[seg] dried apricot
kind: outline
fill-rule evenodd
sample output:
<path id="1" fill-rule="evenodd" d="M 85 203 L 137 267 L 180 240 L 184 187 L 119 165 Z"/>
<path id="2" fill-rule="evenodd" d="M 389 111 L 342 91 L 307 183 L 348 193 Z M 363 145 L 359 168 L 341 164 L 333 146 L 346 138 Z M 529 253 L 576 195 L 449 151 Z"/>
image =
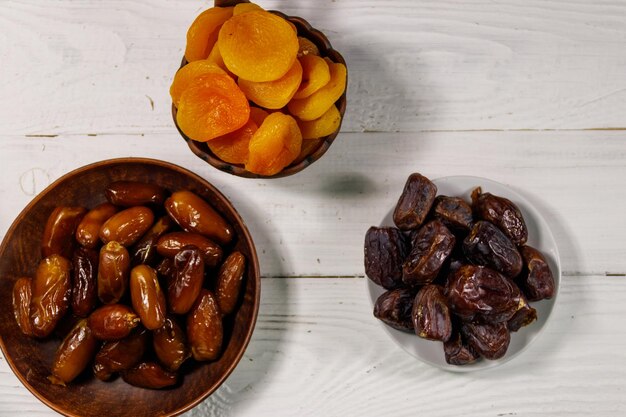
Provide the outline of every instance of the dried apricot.
<path id="1" fill-rule="evenodd" d="M 243 127 L 235 131 L 207 142 L 208 147 L 217 157 L 226 162 L 236 164 L 244 164 L 248 160 L 249 148 L 249 144 L 252 137 L 258 128 L 257 124 L 251 118 Z"/>
<path id="2" fill-rule="evenodd" d="M 207 61 L 215 65 L 227 73 L 231 78 L 235 79 L 236 75 L 231 72 L 226 66 L 221 55 L 218 44 L 216 42 L 207 58 Z"/>
<path id="3" fill-rule="evenodd" d="M 299 61 L 295 60 L 289 71 L 282 77 L 277 80 L 264 82 L 255 82 L 249 81 L 239 78 L 238 85 L 248 99 L 252 101 L 258 105 L 268 109 L 279 109 L 285 106 L 291 99 L 298 89 L 302 79 L 303 69 Z"/>
<path id="4" fill-rule="evenodd" d="M 258 127 L 262 124 L 264 120 L 269 114 L 268 112 L 260 108 L 256 107 L 250 107 L 250 118 Z"/>
<path id="5" fill-rule="evenodd" d="M 174 78 L 174 80 L 170 88 L 170 93 L 174 105 L 178 106 L 180 97 L 187 87 L 197 78 L 203 75 L 212 73 L 217 74 L 227 74 L 220 68 L 207 60 L 200 60 L 191 62 L 178 70 Z"/>
<path id="6" fill-rule="evenodd" d="M 302 99 L 308 97 L 326 85 L 327 85 L 330 80 L 330 72 L 328 63 L 321 57 L 313 55 L 308 55 L 298 58 L 302 66 L 302 80 L 300 85 L 293 97 L 295 99 Z"/>
<path id="7" fill-rule="evenodd" d="M 234 6 L 233 15 L 234 16 L 245 13 L 255 11 L 263 11 L 264 9 L 258 5 L 254 3 L 240 3 Z"/>
<path id="8" fill-rule="evenodd" d="M 302 142 L 302 137 L 297 124 L 294 118 L 279 112 L 275 112 L 266 117 L 263 123 L 253 135 L 249 145 L 249 154 L 248 161 L 245 165 L 246 170 L 255 173 L 263 175 L 273 175 L 279 172 L 293 161 L 300 153 Z"/>
<path id="9" fill-rule="evenodd" d="M 196 79 L 183 93 L 180 99 L 176 118 L 179 128 L 191 139 L 204 142 L 234 131 L 242 127 L 249 118 L 249 104 L 245 96 L 229 76 L 218 74 L 207 74 Z"/>
<path id="10" fill-rule="evenodd" d="M 187 41 L 185 53 L 185 57 L 188 62 L 199 60 L 206 59 L 214 44 L 216 43 L 219 30 L 223 23 L 229 19 L 233 13 L 233 7 L 214 7 L 203 12 L 194 20 L 187 33 Z"/>
<path id="11" fill-rule="evenodd" d="M 331 105 L 330 109 L 323 114 L 320 118 L 312 121 L 298 121 L 298 125 L 301 131 L 303 139 L 313 139 L 325 137 L 335 132 L 339 127 L 341 120 L 341 115 L 335 105 Z"/>
<path id="12" fill-rule="evenodd" d="M 323 87 L 308 97 L 303 99 L 293 99 L 287 106 L 291 114 L 297 117 L 301 120 L 308 121 L 314 120 L 320 118 L 343 94 L 346 86 L 347 72 L 345 64 L 329 62 L 330 77 L 330 81 Z"/>
<path id="13" fill-rule="evenodd" d="M 297 55 L 298 58 L 309 55 L 314 55 L 319 56 L 320 52 L 317 46 L 313 42 L 306 38 L 302 37 L 298 37 L 299 49 Z"/>
<path id="14" fill-rule="evenodd" d="M 249 81 L 262 82 L 276 80 L 285 75 L 292 66 L 297 54 L 299 46 L 296 34 L 285 19 L 265 11 L 254 11 L 234 16 L 224 23 L 219 32 L 218 41 L 219 48 L 227 68 L 239 77 Z"/>

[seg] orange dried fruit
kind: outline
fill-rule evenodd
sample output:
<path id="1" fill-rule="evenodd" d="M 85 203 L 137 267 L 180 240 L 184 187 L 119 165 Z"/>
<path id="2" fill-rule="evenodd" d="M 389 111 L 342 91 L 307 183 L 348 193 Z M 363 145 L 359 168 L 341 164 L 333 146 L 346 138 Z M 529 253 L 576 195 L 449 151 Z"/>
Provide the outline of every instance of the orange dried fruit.
<path id="1" fill-rule="evenodd" d="M 191 62 L 178 70 L 170 88 L 170 93 L 173 103 L 177 106 L 184 90 L 197 78 L 204 75 L 213 73 L 218 74 L 226 74 L 223 70 L 214 64 L 206 60 L 199 60 Z"/>
<path id="2" fill-rule="evenodd" d="M 297 158 L 293 162 L 293 164 L 297 164 L 301 162 L 318 149 L 325 139 L 321 139 L 303 140 L 301 149 L 300 153 Z"/>
<path id="3" fill-rule="evenodd" d="M 234 131 L 242 127 L 249 120 L 249 103 L 245 96 L 237 86 L 233 79 L 224 74 L 207 74 L 198 78 L 187 87 L 180 97 L 176 120 L 179 128 L 191 139 L 204 142 Z"/>
<path id="4" fill-rule="evenodd" d="M 276 80 L 286 74 L 293 64 L 299 47 L 297 36 L 285 19 L 265 11 L 254 11 L 234 16 L 224 23 L 219 32 L 218 40 L 219 50 L 227 68 L 239 77 L 250 81 L 261 82 Z"/>
<path id="5" fill-rule="evenodd" d="M 211 63 L 215 65 L 227 73 L 232 78 L 237 78 L 233 73 L 229 71 L 224 62 L 220 53 L 218 44 L 216 42 L 208 56 L 206 60 Z"/>
<path id="6" fill-rule="evenodd" d="M 302 37 L 298 37 L 299 49 L 297 55 L 298 58 L 309 55 L 314 55 L 319 56 L 320 52 L 317 46 L 313 42 L 306 38 Z"/>
<path id="7" fill-rule="evenodd" d="M 220 137 L 211 140 L 207 142 L 207 146 L 217 157 L 226 162 L 236 164 L 243 164 L 248 160 L 249 148 L 249 144 L 252 137 L 258 128 L 256 123 L 250 119 L 244 126 L 237 130 Z"/>
<path id="8" fill-rule="evenodd" d="M 313 55 L 307 55 L 299 58 L 299 60 L 302 66 L 302 82 L 293 97 L 295 99 L 302 99 L 308 97 L 326 85 L 327 85 L 330 80 L 330 72 L 328 63 L 321 57 Z"/>
<path id="9" fill-rule="evenodd" d="M 262 124 L 264 120 L 269 114 L 268 112 L 260 108 L 256 107 L 250 107 L 250 118 L 258 127 Z"/>
<path id="10" fill-rule="evenodd" d="M 291 114 L 304 121 L 310 121 L 320 118 L 343 94 L 346 86 L 347 72 L 345 65 L 331 62 L 329 65 L 330 75 L 330 81 L 323 87 L 308 97 L 303 99 L 292 99 L 287 106 Z"/>
<path id="11" fill-rule="evenodd" d="M 234 16 L 245 13 L 253 11 L 260 11 L 264 10 L 263 8 L 258 5 L 254 3 L 240 3 L 234 6 L 233 14 Z"/>
<path id="12" fill-rule="evenodd" d="M 188 62 L 199 60 L 206 59 L 217 40 L 220 27 L 233 15 L 233 7 L 214 7 L 203 12 L 194 20 L 187 33 L 187 41 L 185 53 L 185 57 Z"/>
<path id="13" fill-rule="evenodd" d="M 282 77 L 277 80 L 264 82 L 253 82 L 239 78 L 238 83 L 239 86 L 248 99 L 260 106 L 270 109 L 279 109 L 285 106 L 292 98 L 298 89 L 302 79 L 303 69 L 297 58 L 288 72 Z"/>
<path id="14" fill-rule="evenodd" d="M 313 139 L 325 137 L 333 133 L 338 129 L 341 122 L 341 114 L 335 105 L 332 105 L 328 111 L 324 113 L 321 117 L 312 121 L 298 121 L 298 125 L 302 134 L 303 139 Z"/>
<path id="15" fill-rule="evenodd" d="M 262 124 L 254 134 L 249 145 L 249 156 L 244 168 L 251 172 L 267 176 L 276 174 L 291 163 L 299 155 L 302 144 L 302 137 L 297 124 L 294 118 L 279 112 L 275 112 L 267 116 Z"/>

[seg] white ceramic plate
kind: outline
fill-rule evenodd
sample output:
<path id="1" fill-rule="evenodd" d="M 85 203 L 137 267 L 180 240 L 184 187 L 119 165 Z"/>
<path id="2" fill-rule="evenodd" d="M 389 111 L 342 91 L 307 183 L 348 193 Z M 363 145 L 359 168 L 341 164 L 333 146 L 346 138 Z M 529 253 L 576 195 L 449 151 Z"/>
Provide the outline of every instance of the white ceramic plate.
<path id="1" fill-rule="evenodd" d="M 498 360 L 487 360 L 483 358 L 476 363 L 462 366 L 450 365 L 446 363 L 442 343 L 423 339 L 412 333 L 403 332 L 395 329 L 379 321 L 381 325 L 396 344 L 415 357 L 431 365 L 453 372 L 465 372 L 491 368 L 502 364 L 512 359 L 528 347 L 538 336 L 546 324 L 554 307 L 560 286 L 561 274 L 560 260 L 556 243 L 548 224 L 537 209 L 525 198 L 507 186 L 484 178 L 467 176 L 453 176 L 433 180 L 438 189 L 437 195 L 459 196 L 470 202 L 471 191 L 478 186 L 482 187 L 483 192 L 489 192 L 495 195 L 508 198 L 520 208 L 528 228 L 528 240 L 527 244 L 539 250 L 546 258 L 553 273 L 555 281 L 555 295 L 552 299 L 530 303 L 537 310 L 538 320 L 516 332 L 511 333 L 511 341 L 505 356 Z M 385 290 L 370 280 L 366 278 L 372 309 L 376 300 Z M 381 226 L 395 226 L 392 219 L 393 207 L 381 223 Z M 398 190 L 399 197 L 402 190 Z"/>

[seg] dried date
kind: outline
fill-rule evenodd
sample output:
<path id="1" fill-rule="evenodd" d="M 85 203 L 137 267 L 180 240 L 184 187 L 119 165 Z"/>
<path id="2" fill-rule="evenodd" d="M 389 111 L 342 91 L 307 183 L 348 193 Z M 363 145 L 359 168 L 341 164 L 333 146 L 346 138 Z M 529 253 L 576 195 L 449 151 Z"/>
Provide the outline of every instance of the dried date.
<path id="1" fill-rule="evenodd" d="M 88 324 L 96 338 L 103 341 L 118 340 L 127 336 L 133 329 L 139 325 L 140 319 L 134 311 L 125 305 L 119 304 L 110 304 L 97 309 L 88 317 Z"/>
<path id="2" fill-rule="evenodd" d="M 97 278 L 98 260 L 99 256 L 97 251 L 83 247 L 79 247 L 74 252 L 72 263 L 73 268 L 71 302 L 72 312 L 79 317 L 87 317 L 95 308 L 97 301 Z"/>
<path id="3" fill-rule="evenodd" d="M 159 364 L 152 362 L 143 362 L 133 368 L 122 372 L 122 377 L 124 381 L 134 386 L 151 389 L 159 389 L 171 386 L 176 384 L 178 379 L 176 373 L 165 370 Z"/>
<path id="4" fill-rule="evenodd" d="M 172 219 L 168 216 L 164 216 L 157 220 L 151 228 L 133 247 L 130 252 L 131 254 L 131 264 L 134 266 L 142 264 L 150 265 L 152 266 L 157 260 L 157 248 L 158 240 L 173 227 L 174 223 Z"/>
<path id="5" fill-rule="evenodd" d="M 149 330 L 153 330 L 157 329 L 163 325 L 165 321 L 166 309 L 166 301 L 165 296 L 160 287 L 156 271 L 147 265 L 138 265 L 132 269 L 130 279 L 130 292 L 132 305 L 134 310 L 139 316 L 144 327 Z"/>
<path id="6" fill-rule="evenodd" d="M 421 227 L 413 239 L 413 246 L 411 251 L 403 263 L 402 276 L 402 281 L 409 286 L 413 286 L 424 285 L 432 282 L 437 276 L 443 265 L 455 246 L 455 237 L 440 220 L 434 220 Z"/>
<path id="7" fill-rule="evenodd" d="M 375 303 L 373 314 L 374 316 L 393 328 L 404 331 L 414 331 L 412 315 L 412 310 L 415 297 L 415 293 L 407 288 L 399 288 L 387 291 L 379 296 Z"/>
<path id="8" fill-rule="evenodd" d="M 97 246 L 100 241 L 99 233 L 103 224 L 118 211 L 118 208 L 109 203 L 102 203 L 91 210 L 87 212 L 77 227 L 75 235 L 76 240 L 81 246 L 92 249 L 97 247 Z"/>
<path id="9" fill-rule="evenodd" d="M 466 265 L 458 269 L 449 283 L 448 294 L 448 300 L 453 312 L 465 321 L 471 321 L 476 320 L 495 323 L 508 321 L 515 313 L 519 307 L 519 302 L 521 295 L 519 288 L 510 280 L 498 272 L 482 266 Z"/>
<path id="10" fill-rule="evenodd" d="M 524 263 L 524 272 L 519 276 L 517 281 L 524 293 L 530 301 L 538 301 L 544 299 L 549 299 L 554 296 L 555 288 L 554 278 L 550 268 L 544 256 L 537 250 L 529 246 L 523 246 L 521 252 Z"/>
<path id="11" fill-rule="evenodd" d="M 510 341 L 510 334 L 505 323 L 491 323 L 487 324 L 469 323 L 463 323 L 461 327 L 461 332 L 464 338 L 466 338 L 468 345 L 475 351 L 487 359 L 492 360 L 498 359 L 504 356 L 508 348 Z"/>
<path id="12" fill-rule="evenodd" d="M 187 317 L 187 336 L 194 359 L 198 361 L 205 361 L 216 360 L 219 356 L 221 352 L 223 341 L 223 333 L 224 333 L 221 313 L 214 295 L 204 288 L 201 292 Z"/>
<path id="13" fill-rule="evenodd" d="M 366 234 L 364 248 L 365 270 L 366 275 L 375 283 L 382 286 L 387 289 L 392 289 L 402 285 L 402 264 L 408 252 L 409 248 L 405 240 L 405 236 L 398 229 L 389 227 L 370 227 Z"/>
<path id="14" fill-rule="evenodd" d="M 490 193 L 483 193 L 481 187 L 477 187 L 472 193 L 472 205 L 475 215 L 480 219 L 488 221 L 496 226 L 516 245 L 522 245 L 526 243 L 528 236 L 527 226 L 520 210 L 515 204 L 508 199 L 494 195 Z"/>
<path id="15" fill-rule="evenodd" d="M 468 231 L 472 226 L 473 222 L 472 209 L 470 205 L 461 198 L 457 197 L 439 196 L 435 200 L 433 207 L 434 216 L 442 221 L 449 227 L 456 230 Z"/>
<path id="16" fill-rule="evenodd" d="M 71 258 L 74 247 L 74 236 L 77 227 L 87 210 L 82 207 L 56 207 L 50 215 L 45 225 L 42 243 L 42 256 L 47 257 L 54 255 L 60 255 L 67 259 Z"/>
<path id="17" fill-rule="evenodd" d="M 103 381 L 109 380 L 114 373 L 130 369 L 137 365 L 140 361 L 149 345 L 149 333 L 146 329 L 140 328 L 136 328 L 126 337 L 120 340 L 104 342 L 102 346 L 96 355 L 94 362 L 93 369 L 94 375 L 99 379 Z"/>
<path id="18" fill-rule="evenodd" d="M 413 304 L 412 317 L 415 333 L 424 339 L 446 341 L 450 338 L 452 331 L 452 326 L 450 310 L 446 299 L 443 294 L 443 289 L 439 286 L 431 284 L 423 287 L 417 294 Z"/>
<path id="19" fill-rule="evenodd" d="M 153 344 L 154 350 L 160 362 L 170 371 L 177 371 L 185 360 L 191 357 L 186 338 L 185 333 L 174 318 L 167 317 L 163 326 L 153 332 Z"/>
<path id="20" fill-rule="evenodd" d="M 69 306 L 71 290 L 71 276 L 70 278 L 71 264 L 67 259 L 59 255 L 52 255 L 42 260 L 39 265 L 36 272 L 35 278 L 32 284 L 32 296 L 30 308 L 30 317 L 33 334 L 37 337 L 46 337 L 53 331 L 59 321 L 66 312 Z"/>
<path id="21" fill-rule="evenodd" d="M 14 315 L 18 326 L 24 335 L 32 336 L 33 332 L 30 317 L 30 307 L 32 295 L 32 279 L 27 277 L 21 277 L 14 284 L 12 295 L 12 300 Z"/>
<path id="22" fill-rule="evenodd" d="M 103 246 L 100 252 L 97 283 L 98 289 L 98 296 L 101 301 L 106 304 L 110 304 L 117 303 L 124 294 L 128 285 L 130 266 L 130 257 L 126 248 L 115 241 L 112 241 Z"/>
<path id="23" fill-rule="evenodd" d="M 146 205 L 144 204 L 162 205 L 165 199 L 165 190 L 158 185 L 134 181 L 118 181 L 110 184 L 105 190 L 105 195 L 108 201 L 115 205 L 128 207 Z"/>
<path id="24" fill-rule="evenodd" d="M 131 246 L 149 230 L 154 221 L 154 214 L 148 207 L 138 206 L 126 209 L 117 213 L 108 219 L 103 225 L 100 231 L 99 236 L 104 243 L 115 241 L 126 247 Z"/>
<path id="25" fill-rule="evenodd" d="M 404 230 L 414 229 L 421 225 L 426 218 L 436 197 L 437 187 L 427 178 L 415 172 L 408 178 L 403 191 L 395 208 L 393 215 L 394 222 L 399 229 Z"/>
<path id="26" fill-rule="evenodd" d="M 474 351 L 463 339 L 459 331 L 455 331 L 451 336 L 444 344 L 444 352 L 446 363 L 454 365 L 464 365 L 474 363 L 480 358 L 480 354 Z"/>
<path id="27" fill-rule="evenodd" d="M 172 232 L 163 236 L 158 240 L 157 249 L 158 253 L 162 256 L 172 258 L 186 246 L 195 246 L 201 251 L 204 261 L 206 267 L 211 268 L 220 264 L 223 256 L 223 250 L 219 245 L 202 235 L 196 233 L 182 232 Z"/>
<path id="28" fill-rule="evenodd" d="M 498 271 L 509 277 L 514 278 L 521 272 L 523 263 L 521 255 L 511 240 L 494 225 L 486 221 L 478 221 L 463 242 L 463 249 L 466 256 L 472 263 L 489 267 Z"/>
<path id="29" fill-rule="evenodd" d="M 87 367 L 92 360 L 96 352 L 98 346 L 98 342 L 89 326 L 87 324 L 87 320 L 83 319 L 77 323 L 75 327 L 69 332 L 57 350 L 54 359 L 51 372 L 53 374 L 47 378 L 54 384 L 63 385 L 72 381 Z"/>
<path id="30" fill-rule="evenodd" d="M 242 253 L 235 251 L 228 256 L 220 268 L 218 275 L 215 293 L 218 305 L 221 311 L 224 315 L 231 314 L 235 309 L 241 291 L 246 265 L 246 259 Z"/>

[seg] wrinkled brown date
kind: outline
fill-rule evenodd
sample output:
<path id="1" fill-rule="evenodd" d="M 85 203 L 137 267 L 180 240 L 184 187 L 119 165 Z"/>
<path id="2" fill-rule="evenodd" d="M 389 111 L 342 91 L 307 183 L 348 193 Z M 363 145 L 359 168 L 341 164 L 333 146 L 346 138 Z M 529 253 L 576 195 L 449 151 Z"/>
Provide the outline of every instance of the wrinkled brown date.
<path id="1" fill-rule="evenodd" d="M 87 320 L 83 319 L 70 331 L 56 351 L 51 371 L 52 375 L 47 378 L 54 384 L 63 385 L 70 382 L 78 376 L 89 364 L 92 360 L 96 352 L 98 346 L 98 342 L 89 326 L 87 324 Z"/>
<path id="2" fill-rule="evenodd" d="M 130 279 L 130 292 L 132 305 L 134 310 L 139 316 L 144 327 L 149 330 L 157 329 L 162 326 L 165 321 L 166 309 L 166 303 L 165 296 L 160 287 L 156 271 L 149 266 L 145 265 L 138 265 L 132 269 Z"/>
<path id="3" fill-rule="evenodd" d="M 433 340 L 447 341 L 450 337 L 452 333 L 452 326 L 450 310 L 448 306 L 447 301 L 443 294 L 443 289 L 437 285 L 430 284 L 423 287 L 417 294 L 413 304 L 412 317 L 415 333 L 419 336 L 426 339 Z"/>
<path id="4" fill-rule="evenodd" d="M 105 342 L 96 355 L 93 367 L 94 376 L 103 381 L 109 380 L 114 373 L 130 369 L 139 363 L 149 345 L 149 332 L 142 328 L 136 328 L 128 336 L 120 340 Z"/>
<path id="5" fill-rule="evenodd" d="M 172 258 L 181 250 L 187 246 L 195 246 L 201 251 L 204 261 L 206 267 L 215 267 L 221 262 L 223 255 L 223 251 L 220 246 L 202 235 L 196 233 L 182 232 L 173 232 L 165 235 L 160 238 L 157 243 L 157 252 L 164 257 Z"/>
<path id="6" fill-rule="evenodd" d="M 50 215 L 45 225 L 42 243 L 42 257 L 48 257 L 55 254 L 60 255 L 68 259 L 71 258 L 74 247 L 74 235 L 77 227 L 87 210 L 82 207 L 56 207 Z"/>
<path id="7" fill-rule="evenodd" d="M 201 292 L 187 317 L 187 336 L 193 357 L 198 361 L 208 361 L 217 359 L 220 355 L 223 341 L 223 329 L 222 316 L 216 301 L 214 295 L 204 288 Z"/>
<path id="8" fill-rule="evenodd" d="M 462 337 L 459 331 L 453 332 L 453 333 L 448 341 L 444 342 L 444 349 L 445 359 L 448 364 L 455 365 L 464 365 L 473 363 L 479 359 L 480 355 L 473 350 L 468 344 L 464 342 Z"/>
<path id="9" fill-rule="evenodd" d="M 200 293 L 204 279 L 204 264 L 202 256 L 198 248 L 194 246 L 187 246 L 180 251 L 174 258 L 174 274 L 168 285 L 168 304 L 171 312 L 178 314 L 184 314 L 188 312 L 194 304 Z"/>
<path id="10" fill-rule="evenodd" d="M 235 310 L 241 289 L 246 265 L 246 258 L 240 252 L 235 251 L 228 256 L 220 268 L 217 279 L 215 294 L 220 311 L 225 315 L 230 314 Z"/>
<path id="11" fill-rule="evenodd" d="M 66 312 L 69 306 L 71 290 L 71 276 L 70 278 L 71 264 L 67 259 L 59 255 L 52 255 L 42 260 L 38 266 L 32 286 L 32 296 L 30 308 L 30 317 L 33 334 L 37 337 L 46 337 L 52 332 L 61 318 Z"/>
<path id="12" fill-rule="evenodd" d="M 472 209 L 470 205 L 461 198 L 457 197 L 439 196 L 435 199 L 433 210 L 434 216 L 442 221 L 450 228 L 465 231 L 471 229 L 473 222 Z"/>
<path id="13" fill-rule="evenodd" d="M 555 284 L 553 276 L 549 266 L 544 256 L 537 250 L 529 246 L 523 246 L 521 252 L 524 263 L 524 270 L 517 280 L 522 290 L 530 301 L 538 301 L 544 299 L 549 299 L 554 296 Z"/>
<path id="14" fill-rule="evenodd" d="M 498 271 L 509 277 L 514 278 L 521 272 L 523 263 L 521 255 L 511 240 L 494 225 L 486 221 L 478 221 L 463 242 L 463 249 L 466 256 L 472 263 L 489 267 Z"/>
<path id="15" fill-rule="evenodd" d="M 72 276 L 72 285 L 71 302 L 72 312 L 79 317 L 86 317 L 92 312 L 96 305 L 97 301 L 97 274 L 99 253 L 95 250 L 84 247 L 79 247 L 74 252 L 72 260 L 73 271 Z"/>
<path id="16" fill-rule="evenodd" d="M 173 317 L 168 317 L 162 327 L 153 332 L 153 344 L 154 350 L 160 362 L 170 371 L 177 371 L 185 360 L 191 356 L 187 344 L 185 333 Z"/>
<path id="17" fill-rule="evenodd" d="M 154 214 L 149 208 L 141 206 L 135 206 L 119 212 L 108 219 L 103 225 L 100 231 L 99 236 L 104 243 L 115 241 L 126 247 L 131 246 L 149 230 L 154 221 Z"/>
<path id="18" fill-rule="evenodd" d="M 177 191 L 168 198 L 165 203 L 165 208 L 168 213 L 184 231 L 198 233 L 207 237 L 223 245 L 230 243 L 233 238 L 233 230 L 217 211 L 216 211 L 205 201 L 197 195 L 189 191 Z"/>
<path id="19" fill-rule="evenodd" d="M 128 285 L 130 266 L 130 257 L 128 252 L 125 247 L 114 241 L 111 241 L 101 248 L 99 259 L 98 275 L 97 282 L 99 299 L 105 304 L 117 303 L 124 294 Z"/>
<path id="20" fill-rule="evenodd" d="M 463 323 L 461 327 L 461 333 L 466 339 L 469 346 L 475 351 L 487 359 L 492 360 L 498 359 L 504 356 L 508 348 L 510 341 L 510 334 L 505 323 L 491 323 L 487 324 L 469 323 Z"/>
<path id="21" fill-rule="evenodd" d="M 103 341 L 118 340 L 127 336 L 133 329 L 139 325 L 140 319 L 131 308 L 121 304 L 109 304 L 101 307 L 92 312 L 88 319 L 88 324 L 96 338 Z"/>
<path id="22" fill-rule="evenodd" d="M 426 218 L 436 197 L 437 187 L 427 178 L 415 172 L 408 178 L 403 191 L 395 208 L 393 215 L 394 222 L 399 229 L 404 230 L 414 229 L 421 225 Z"/>
<path id="23" fill-rule="evenodd" d="M 413 239 L 413 247 L 403 264 L 402 275 L 402 281 L 409 286 L 425 285 L 433 281 L 437 276 L 444 263 L 453 250 L 456 240 L 454 236 L 440 220 L 434 220 L 421 227 Z"/>
<path id="24" fill-rule="evenodd" d="M 490 193 L 483 193 L 481 187 L 477 187 L 472 193 L 472 205 L 475 215 L 479 218 L 490 222 L 497 226 L 515 245 L 522 245 L 526 243 L 528 236 L 528 230 L 521 212 L 519 208 L 511 201 L 503 197 L 496 196 Z"/>
<path id="25" fill-rule="evenodd" d="M 30 306 L 32 295 L 32 279 L 27 277 L 21 277 L 14 284 L 12 295 L 12 300 L 14 316 L 19 327 L 23 334 L 29 336 L 33 335 L 32 327 L 30 319 Z"/>
<path id="26" fill-rule="evenodd" d="M 156 363 L 152 362 L 143 362 L 133 368 L 122 372 L 122 377 L 125 382 L 138 387 L 152 389 L 159 389 L 174 385 L 177 383 L 177 375 L 174 373 L 166 370 Z"/>
<path id="27" fill-rule="evenodd" d="M 448 294 L 448 301 L 453 312 L 465 321 L 478 320 L 482 322 L 506 322 L 513 316 L 519 307 L 519 302 L 521 295 L 519 288 L 509 279 L 496 271 L 481 266 L 465 265 L 458 269 L 449 283 Z"/>
<path id="28" fill-rule="evenodd" d="M 131 255 L 131 262 L 133 266 L 144 264 L 153 266 L 157 259 L 157 245 L 159 238 L 169 231 L 174 225 L 173 220 L 168 216 L 164 216 L 157 220 L 148 232 L 134 245 L 130 251 Z"/>
<path id="29" fill-rule="evenodd" d="M 109 203 L 103 203 L 90 210 L 86 214 L 76 228 L 75 238 L 80 245 L 87 248 L 96 248 L 100 240 L 99 233 L 104 223 L 118 211 L 117 207 Z"/>
<path id="30" fill-rule="evenodd" d="M 517 332 L 520 328 L 528 325 L 537 319 L 537 311 L 532 307 L 528 303 L 527 299 L 521 294 L 520 298 L 517 311 L 515 313 L 507 322 L 507 326 L 510 332 Z"/>
<path id="31" fill-rule="evenodd" d="M 162 205 L 165 199 L 165 190 L 158 185 L 133 181 L 118 181 L 110 184 L 105 190 L 105 196 L 109 202 L 117 206 L 123 206 L 128 207 L 135 206 L 139 206 L 147 204 Z"/>
<path id="32" fill-rule="evenodd" d="M 412 314 L 413 303 L 415 298 L 414 292 L 406 288 L 397 288 L 399 289 L 388 290 L 379 296 L 375 303 L 373 312 L 374 316 L 393 328 L 404 331 L 413 331 L 414 329 Z"/>
<path id="33" fill-rule="evenodd" d="M 409 248 L 405 240 L 405 236 L 398 229 L 390 227 L 370 227 L 366 234 L 364 248 L 365 272 L 370 279 L 377 284 L 382 286 L 387 289 L 392 289 L 402 285 L 402 264 L 408 252 Z"/>

